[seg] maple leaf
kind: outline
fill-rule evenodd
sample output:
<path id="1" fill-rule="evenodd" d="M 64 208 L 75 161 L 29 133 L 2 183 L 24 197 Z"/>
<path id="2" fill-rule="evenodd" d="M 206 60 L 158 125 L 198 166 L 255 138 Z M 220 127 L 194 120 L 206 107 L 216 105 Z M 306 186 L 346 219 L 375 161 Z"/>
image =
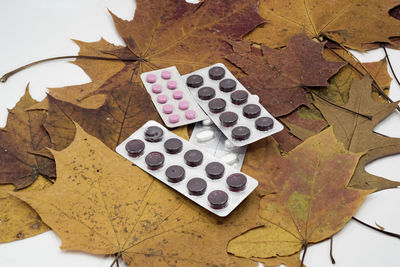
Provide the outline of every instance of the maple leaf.
<path id="1" fill-rule="evenodd" d="M 91 78 L 92 82 L 80 85 L 76 85 L 57 88 L 49 88 L 49 94 L 58 99 L 72 103 L 85 108 L 98 108 L 103 104 L 106 98 L 105 94 L 93 94 L 101 88 L 104 92 L 110 87 L 116 86 L 116 84 L 111 84 L 107 81 L 126 67 L 125 63 L 121 61 L 105 60 L 90 60 L 83 58 L 79 58 L 75 61 L 71 62 L 84 70 L 87 75 Z M 106 55 L 107 51 L 112 51 L 124 48 L 121 46 L 116 46 L 101 39 L 100 41 L 94 42 L 85 42 L 74 40 L 74 41 L 80 48 L 78 55 L 82 56 L 95 56 L 113 58 L 117 59 L 117 56 Z M 47 108 L 47 99 L 36 108 Z"/>
<path id="2" fill-rule="evenodd" d="M 314 98 L 319 96 L 331 102 L 341 105 L 347 103 L 352 80 L 359 79 L 360 75 L 368 73 L 373 77 L 377 83 L 388 96 L 391 80 L 392 80 L 387 71 L 387 64 L 385 59 L 376 62 L 364 63 L 358 63 L 345 51 L 341 49 L 328 49 L 324 48 L 324 57 L 328 60 L 337 61 L 338 59 L 342 62 L 337 55 L 348 61 L 349 64 L 341 68 L 338 73 L 330 78 L 328 86 L 319 88 L 318 91 L 313 90 Z M 284 130 L 274 135 L 274 139 L 277 140 L 281 149 L 286 152 L 291 150 L 306 139 L 326 128 L 328 124 L 318 110 L 312 105 L 302 106 L 293 112 L 280 118 L 286 127 Z M 375 101 L 384 102 L 388 102 L 377 91 L 373 91 L 372 96 Z M 313 103 L 313 99 L 309 97 L 309 101 Z"/>
<path id="3" fill-rule="evenodd" d="M 76 137 L 69 147 L 60 152 L 52 151 L 56 162 L 58 176 L 54 186 L 38 192 L 17 192 L 12 194 L 26 202 L 38 212 L 45 223 L 51 227 L 62 239 L 62 249 L 82 251 L 95 254 L 120 254 L 127 263 L 136 266 L 161 266 L 165 265 L 192 266 L 217 265 L 224 266 L 256 266 L 254 262 L 234 257 L 226 253 L 226 242 L 246 229 L 258 225 L 257 207 L 260 200 L 254 193 L 227 218 L 220 218 L 210 213 L 147 174 L 143 171 L 111 150 L 100 141 L 84 132 L 77 124 Z"/>
<path id="4" fill-rule="evenodd" d="M 276 153 L 270 152 L 275 150 L 271 141 L 269 147 L 259 147 L 258 156 L 262 158 L 266 152 L 272 156 L 272 160 L 277 164 L 274 170 L 269 173 L 266 168 L 261 180 L 268 180 L 268 184 L 262 183 L 261 185 L 268 194 L 263 197 L 260 202 L 260 216 L 265 220 L 265 226 L 252 229 L 230 241 L 227 248 L 228 252 L 241 257 L 252 257 L 267 258 L 277 256 L 291 255 L 309 244 L 316 243 L 328 238 L 343 228 L 357 210 L 365 198 L 371 191 L 346 188 L 361 155 L 347 151 L 341 142 L 335 138 L 332 127 L 310 138 L 283 157 Z M 269 162 L 259 160 L 259 169 Z"/>
<path id="5" fill-rule="evenodd" d="M 384 189 L 397 187 L 400 183 L 392 181 L 370 174 L 365 171 L 365 165 L 375 160 L 383 157 L 400 153 L 400 139 L 383 136 L 374 132 L 374 127 L 396 109 L 399 102 L 389 103 L 378 103 L 371 98 L 371 87 L 372 81 L 369 76 L 365 76 L 362 80 L 357 81 L 353 81 L 350 92 L 348 102 L 344 107 L 359 113 L 372 116 L 371 120 L 357 114 L 338 108 L 316 98 L 314 103 L 329 123 L 334 126 L 335 136 L 342 142 L 349 151 L 356 152 L 368 151 L 361 159 L 359 164 L 349 185 L 356 188 L 380 190 Z"/>
<path id="6" fill-rule="evenodd" d="M 80 124 L 87 132 L 103 141 L 109 147 L 113 149 L 121 142 L 131 135 L 131 134 L 149 120 L 153 120 L 160 121 L 159 115 L 152 104 L 149 94 L 136 83 L 127 81 L 123 84 L 111 90 L 103 106 L 97 109 L 87 109 L 65 102 L 56 99 L 49 95 L 48 97 L 49 105 L 48 116 L 44 126 L 49 133 L 52 143 L 54 149 L 60 150 L 68 146 L 73 140 L 75 136 L 75 128 L 74 121 Z"/>
<path id="7" fill-rule="evenodd" d="M 19 240 L 43 233 L 49 229 L 41 220 L 37 213 L 29 206 L 24 202 L 14 196 L 12 196 L 8 193 L 13 189 L 13 185 L 0 185 L 0 243 L 10 242 L 12 241 Z M 52 184 L 44 178 L 39 176 L 35 183 L 21 191 L 25 192 L 41 190 Z"/>
<path id="8" fill-rule="evenodd" d="M 35 181 L 40 174 L 49 177 L 55 177 L 55 168 L 54 161 L 49 157 L 36 153 L 41 151 L 46 147 L 50 145 L 50 139 L 42 124 L 43 124 L 46 118 L 46 111 L 24 111 L 29 107 L 38 102 L 30 98 L 28 85 L 25 94 L 16 105 L 9 113 L 6 127 L 0 130 L 0 184 L 13 184 L 16 189 L 21 189 L 30 185 Z"/>
<path id="9" fill-rule="evenodd" d="M 284 46 L 291 36 L 304 31 L 309 37 L 320 39 L 327 37 L 332 40 L 349 48 L 362 51 L 380 47 L 380 43 L 392 43 L 390 39 L 400 37 L 400 21 L 389 15 L 389 10 L 399 4 L 397 0 L 339 0 L 335 1 L 297 0 L 286 1 L 272 0 L 261 0 L 259 6 L 258 12 L 267 22 L 249 34 L 246 39 L 258 43 L 263 43 L 270 47 L 276 48 Z"/>
<path id="10" fill-rule="evenodd" d="M 246 75 L 238 79 L 253 93 L 258 95 L 260 99 L 260 103 L 274 116 L 282 116 L 288 114 L 301 105 L 306 105 L 308 102 L 303 86 L 307 86 L 312 87 L 329 85 L 327 80 L 342 67 L 345 63 L 329 62 L 323 58 L 322 53 L 324 44 L 317 43 L 308 38 L 305 34 L 299 34 L 292 37 L 289 41 L 287 48 L 280 50 L 273 49 L 263 46 L 259 49 L 242 42 L 233 43 L 233 47 L 234 53 L 226 56 L 229 61 L 240 68 Z"/>
<path id="11" fill-rule="evenodd" d="M 223 56 L 231 51 L 231 47 L 223 40 L 238 40 L 264 21 L 257 13 L 257 0 L 206 0 L 196 4 L 188 3 L 182 0 L 172 0 L 168 1 L 160 0 L 149 1 L 139 0 L 136 3 L 136 11 L 132 21 L 125 21 L 112 14 L 117 31 L 127 45 L 126 51 L 119 50 L 113 54 L 124 58 L 129 52 L 139 58 L 136 68 L 141 72 L 175 65 L 181 73 L 187 73 L 223 60 Z"/>

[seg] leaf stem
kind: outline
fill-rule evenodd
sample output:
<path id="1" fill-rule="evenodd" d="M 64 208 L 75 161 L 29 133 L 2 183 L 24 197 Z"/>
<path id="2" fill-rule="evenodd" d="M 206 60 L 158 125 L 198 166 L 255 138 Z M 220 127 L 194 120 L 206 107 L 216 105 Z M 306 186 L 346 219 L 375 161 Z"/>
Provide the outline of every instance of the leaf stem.
<path id="1" fill-rule="evenodd" d="M 389 56 L 387 52 L 386 48 L 383 44 L 382 47 L 384 51 L 386 59 L 393 75 L 398 85 L 400 85 L 400 82 L 395 73 L 393 67 L 389 58 Z"/>
<path id="2" fill-rule="evenodd" d="M 300 267 L 303 267 L 304 266 L 303 262 L 304 263 L 305 256 L 307 251 L 308 245 L 307 241 L 306 240 L 303 246 L 304 248 L 303 256 L 302 254 L 302 259 L 300 265 Z"/>
<path id="3" fill-rule="evenodd" d="M 66 56 L 54 57 L 41 60 L 33 62 L 18 68 L 5 74 L 0 78 L 0 82 L 6 82 L 8 78 L 17 73 L 25 69 L 35 65 L 38 64 L 50 61 L 64 59 L 70 59 L 75 58 L 80 59 L 78 58 L 85 59 L 100 60 L 121 61 L 138 61 L 138 59 L 125 59 L 106 57 L 91 56 L 79 55 L 76 55 L 72 56 Z"/>
<path id="4" fill-rule="evenodd" d="M 347 111 L 352 113 L 363 117 L 369 119 L 367 120 L 372 120 L 372 116 L 370 115 L 363 114 L 350 109 L 346 108 L 335 103 L 327 99 L 312 91 L 310 91 L 312 95 L 314 95 L 326 102 L 336 107 Z M 307 89 L 309 89 L 308 87 Z"/>
<path id="5" fill-rule="evenodd" d="M 119 267 L 119 259 L 120 259 L 122 255 L 121 252 L 119 252 L 114 255 L 115 257 L 114 261 L 111 263 L 110 267 L 112 267 L 116 264 L 117 267 Z"/>
<path id="6" fill-rule="evenodd" d="M 336 262 L 333 256 L 333 235 L 330 239 L 330 257 L 332 264 L 335 264 Z"/>
<path id="7" fill-rule="evenodd" d="M 374 230 L 382 233 L 386 235 L 400 239 L 400 234 L 398 234 L 390 232 L 377 228 L 366 223 L 360 220 L 355 217 L 352 217 L 352 219 L 365 226 L 370 228 Z"/>

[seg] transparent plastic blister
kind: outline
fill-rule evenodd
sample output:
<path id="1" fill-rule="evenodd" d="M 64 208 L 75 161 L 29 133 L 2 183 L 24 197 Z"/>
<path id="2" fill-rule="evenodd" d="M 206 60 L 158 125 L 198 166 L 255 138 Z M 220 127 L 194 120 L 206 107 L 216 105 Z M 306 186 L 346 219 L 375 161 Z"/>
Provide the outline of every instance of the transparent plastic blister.
<path id="1" fill-rule="evenodd" d="M 244 146 L 281 131 L 283 127 L 259 102 L 258 96 L 250 94 L 247 90 L 221 62 L 182 76 L 182 78 L 188 87 L 194 98 L 214 123 L 229 140 L 236 146 Z M 219 70 L 219 72 L 214 72 L 214 79 L 211 78 L 210 69 Z M 246 116 L 244 111 L 246 107 Z M 221 68 L 224 70 L 222 73 Z"/>
<path id="2" fill-rule="evenodd" d="M 238 170 L 240 170 L 242 166 L 247 148 L 247 146 L 238 147 L 231 143 L 219 129 L 215 125 L 209 118 L 201 122 L 197 122 L 194 127 L 192 134 L 190 138 L 190 142 L 200 147 L 217 158 L 221 161 L 229 165 Z"/>
<path id="3" fill-rule="evenodd" d="M 258 183 L 255 179 L 222 162 L 217 158 L 208 153 L 201 147 L 195 145 L 169 131 L 160 124 L 154 121 L 149 121 L 120 144 L 116 149 L 118 153 L 154 177 L 182 194 L 199 205 L 217 215 L 223 217 L 229 214 L 257 187 Z M 184 169 L 185 174 L 183 180 L 171 182 L 171 176 L 167 177 L 167 170 L 172 166 L 179 166 Z M 200 178 L 206 182 L 206 190 L 199 195 L 190 194 L 196 192 L 197 188 L 192 188 L 189 192 L 188 185 L 193 178 Z M 181 141 L 182 148 L 178 153 L 176 149 L 173 154 L 167 152 L 166 143 L 169 139 L 177 139 Z M 149 165 L 150 160 L 145 161 L 155 154 L 151 152 L 161 153 L 164 157 L 162 165 L 155 169 L 153 165 Z M 127 143 L 137 142 L 144 144 L 144 149 L 137 150 L 137 154 L 133 155 L 132 149 L 129 156 L 127 149 Z M 202 155 L 202 160 L 198 166 L 188 166 L 194 161 L 189 154 L 194 150 L 201 151 Z M 155 141 L 148 138 L 149 134 L 149 130 L 157 127 L 162 130 L 162 137 Z M 216 177 L 216 171 L 206 172 L 206 166 L 216 165 L 223 166 L 223 171 L 220 177 Z M 215 196 L 219 196 L 222 194 L 228 199 L 223 203 L 215 200 Z M 245 178 L 240 180 L 230 178 L 239 178 Z M 209 199 L 210 195 L 213 197 L 211 202 Z M 213 178 L 209 178 L 211 173 Z M 222 204 L 222 206 L 215 206 Z"/>
<path id="4" fill-rule="evenodd" d="M 150 95 L 154 105 L 162 119 L 167 127 L 172 128 L 197 122 L 206 119 L 207 116 L 193 98 L 185 84 L 182 80 L 181 76 L 175 66 L 170 67 L 153 71 L 142 73 L 141 76 L 142 81 L 147 91 Z"/>

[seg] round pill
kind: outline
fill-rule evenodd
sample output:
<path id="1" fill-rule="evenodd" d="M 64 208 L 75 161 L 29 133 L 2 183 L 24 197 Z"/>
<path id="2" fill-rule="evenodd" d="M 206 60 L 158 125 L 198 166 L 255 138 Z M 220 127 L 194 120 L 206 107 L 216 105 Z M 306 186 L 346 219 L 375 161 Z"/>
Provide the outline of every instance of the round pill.
<path id="1" fill-rule="evenodd" d="M 181 91 L 174 91 L 173 94 L 173 98 L 176 99 L 182 99 L 183 95 L 183 92 Z"/>
<path id="2" fill-rule="evenodd" d="M 163 106 L 163 112 L 166 114 L 170 114 L 172 113 L 174 109 L 173 105 L 167 104 Z"/>
<path id="3" fill-rule="evenodd" d="M 182 181 L 185 177 L 185 172 L 184 168 L 178 165 L 172 165 L 166 169 L 165 174 L 166 175 L 169 182 L 176 183 Z"/>
<path id="4" fill-rule="evenodd" d="M 231 94 L 231 99 L 232 103 L 236 105 L 240 105 L 246 103 L 248 99 L 248 92 L 247 92 L 243 90 L 237 90 Z"/>
<path id="5" fill-rule="evenodd" d="M 172 154 L 176 154 L 182 151 L 183 144 L 182 141 L 177 138 L 170 138 L 164 143 L 164 147 L 167 153 Z"/>
<path id="6" fill-rule="evenodd" d="M 191 120 L 196 118 L 196 112 L 192 110 L 187 110 L 185 113 L 185 115 L 186 119 Z"/>
<path id="7" fill-rule="evenodd" d="M 223 112 L 219 117 L 221 123 L 223 127 L 228 127 L 232 126 L 236 124 L 238 119 L 238 115 L 237 114 L 233 112 L 227 111 L 228 112 Z"/>
<path id="8" fill-rule="evenodd" d="M 163 154 L 159 152 L 153 151 L 155 152 L 151 152 L 145 157 L 145 161 L 149 169 L 154 170 L 156 170 L 162 167 L 164 163 L 165 159 Z"/>
<path id="9" fill-rule="evenodd" d="M 225 148 L 229 149 L 227 150 L 232 150 L 236 148 L 236 146 L 228 139 L 226 139 L 224 144 L 225 146 Z"/>
<path id="10" fill-rule="evenodd" d="M 133 139 L 126 143 L 125 148 L 129 156 L 133 157 L 137 157 L 143 154 L 143 153 L 145 146 L 144 142 L 138 139 Z"/>
<path id="11" fill-rule="evenodd" d="M 185 110 L 189 108 L 189 102 L 185 100 L 183 100 L 179 102 L 178 106 L 180 110 Z"/>
<path id="12" fill-rule="evenodd" d="M 148 83 L 152 83 L 156 82 L 157 78 L 158 77 L 154 74 L 147 74 L 146 76 L 146 80 Z"/>
<path id="13" fill-rule="evenodd" d="M 202 123 L 203 126 L 210 126 L 214 123 L 213 122 L 212 120 L 208 118 L 208 119 L 203 120 Z"/>
<path id="14" fill-rule="evenodd" d="M 203 153 L 198 150 L 193 149 L 188 151 L 184 154 L 184 158 L 185 162 L 188 166 L 195 167 L 201 165 L 203 160 Z"/>
<path id="15" fill-rule="evenodd" d="M 168 101 L 168 97 L 165 95 L 159 95 L 157 98 L 157 102 L 161 104 L 163 104 L 167 102 Z"/>
<path id="16" fill-rule="evenodd" d="M 203 100 L 209 100 L 215 97 L 216 94 L 214 89 L 210 87 L 203 87 L 199 89 L 198 93 L 198 97 Z"/>
<path id="17" fill-rule="evenodd" d="M 159 84 L 155 84 L 150 88 L 152 88 L 152 92 L 156 94 L 161 93 L 162 91 L 162 86 Z"/>
<path id="18" fill-rule="evenodd" d="M 209 78 L 213 80 L 219 80 L 225 77 L 225 72 L 224 68 L 217 66 L 214 67 L 210 68 L 208 74 L 209 74 Z"/>
<path id="19" fill-rule="evenodd" d="M 267 131 L 273 128 L 274 122 L 271 118 L 267 117 L 260 117 L 255 121 L 255 125 L 256 129 L 260 130 L 261 131 Z"/>
<path id="20" fill-rule="evenodd" d="M 207 186 L 207 184 L 205 180 L 201 178 L 196 178 L 193 178 L 187 183 L 187 187 L 190 195 L 195 195 L 197 196 L 202 195 L 205 193 Z"/>
<path id="21" fill-rule="evenodd" d="M 160 127 L 156 126 L 151 126 L 146 129 L 144 134 L 145 136 L 145 140 L 149 142 L 158 142 L 162 140 L 163 136 L 163 131 Z"/>
<path id="22" fill-rule="evenodd" d="M 255 118 L 259 116 L 261 112 L 261 108 L 258 105 L 254 104 L 249 104 L 245 106 L 244 105 L 243 112 L 243 116 L 247 117 L 248 118 Z"/>
<path id="23" fill-rule="evenodd" d="M 196 133 L 196 138 L 198 142 L 205 142 L 210 140 L 214 138 L 214 132 L 210 130 L 205 130 L 203 131 L 202 131 L 197 134 Z"/>
<path id="24" fill-rule="evenodd" d="M 174 115 L 170 115 L 168 120 L 169 120 L 170 123 L 178 123 L 180 120 L 180 116 L 177 114 L 172 114 Z"/>
<path id="25" fill-rule="evenodd" d="M 215 190 L 211 192 L 210 192 L 208 196 L 208 200 L 209 202 L 211 207 L 215 209 L 220 209 L 224 208 L 227 204 L 228 198 L 228 194 L 225 192 L 221 190 Z"/>
<path id="26" fill-rule="evenodd" d="M 193 74 L 195 75 L 191 75 L 187 78 L 186 82 L 188 86 L 193 88 L 197 88 L 203 85 L 204 82 L 202 77 L 199 75 Z"/>
<path id="27" fill-rule="evenodd" d="M 235 81 L 232 79 L 224 79 L 219 83 L 219 87 L 222 92 L 231 92 L 235 90 L 236 88 L 236 81 Z"/>
<path id="28" fill-rule="evenodd" d="M 162 71 L 161 76 L 164 80 L 167 80 L 171 78 L 171 72 L 167 70 L 163 70 L 165 71 Z"/>
<path id="29" fill-rule="evenodd" d="M 167 88 L 172 90 L 177 88 L 177 82 L 175 81 L 168 81 L 167 84 Z"/>
<path id="30" fill-rule="evenodd" d="M 246 176 L 240 173 L 235 173 L 230 175 L 229 175 L 226 181 L 231 191 L 240 191 L 244 189 L 246 185 L 247 181 L 247 180 Z"/>
<path id="31" fill-rule="evenodd" d="M 221 163 L 217 162 L 212 162 L 208 164 L 207 165 L 205 169 L 208 178 L 209 177 L 211 179 L 219 179 L 223 176 L 225 169 L 223 165 Z"/>
<path id="32" fill-rule="evenodd" d="M 225 110 L 226 104 L 225 100 L 221 98 L 216 98 L 212 100 L 208 103 L 209 110 L 213 113 L 219 113 Z"/>
<path id="33" fill-rule="evenodd" d="M 248 127 L 242 126 L 238 126 L 233 129 L 231 135 L 232 133 L 232 138 L 238 140 L 245 140 L 249 138 L 250 136 L 250 129 Z"/>
<path id="34" fill-rule="evenodd" d="M 229 165 L 232 165 L 236 163 L 238 159 L 236 154 L 234 153 L 230 153 L 228 154 L 227 154 L 222 157 L 221 156 L 221 160 L 224 164 L 225 163 Z"/>

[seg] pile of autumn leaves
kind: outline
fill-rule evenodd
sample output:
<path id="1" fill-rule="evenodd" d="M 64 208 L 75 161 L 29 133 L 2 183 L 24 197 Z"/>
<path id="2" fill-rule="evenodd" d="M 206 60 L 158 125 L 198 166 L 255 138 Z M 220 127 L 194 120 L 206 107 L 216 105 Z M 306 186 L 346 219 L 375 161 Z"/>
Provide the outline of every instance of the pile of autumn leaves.
<path id="1" fill-rule="evenodd" d="M 364 170 L 365 165 L 379 158 L 400 153 L 400 140 L 376 134 L 373 128 L 396 109 L 398 103 L 392 103 L 386 96 L 391 80 L 387 73 L 386 60 L 360 65 L 346 52 L 348 48 L 363 51 L 384 45 L 397 47 L 400 34 L 400 10 L 392 0 L 375 1 L 369 0 L 314 1 L 311 7 L 301 0 L 284 1 L 214 0 L 192 5 L 180 0 L 138 0 L 133 21 L 125 21 L 113 16 L 116 27 L 127 47 L 112 45 L 103 40 L 93 43 L 77 42 L 81 49 L 79 54 L 121 60 L 96 60 L 78 59 L 73 63 L 83 68 L 93 81 L 88 84 L 51 89 L 47 98 L 38 103 L 29 96 L 28 89 L 14 109 L 10 110 L 6 127 L 0 133 L 0 242 L 19 240 L 52 229 L 62 238 L 62 249 L 112 255 L 132 266 L 256 266 L 257 261 L 270 265 L 298 266 L 300 252 L 304 247 L 327 239 L 344 227 L 369 193 L 397 187 L 399 183 L 369 174 Z M 116 146 L 147 121 L 160 119 L 139 79 L 141 72 L 176 65 L 182 75 L 217 62 L 224 62 L 251 92 L 258 95 L 262 104 L 286 126 L 284 131 L 249 146 L 242 171 L 256 178 L 260 184 L 256 191 L 227 218 L 216 217 L 157 181 L 112 151 Z M 182 127 L 174 131 L 188 139 L 188 128 Z"/>

